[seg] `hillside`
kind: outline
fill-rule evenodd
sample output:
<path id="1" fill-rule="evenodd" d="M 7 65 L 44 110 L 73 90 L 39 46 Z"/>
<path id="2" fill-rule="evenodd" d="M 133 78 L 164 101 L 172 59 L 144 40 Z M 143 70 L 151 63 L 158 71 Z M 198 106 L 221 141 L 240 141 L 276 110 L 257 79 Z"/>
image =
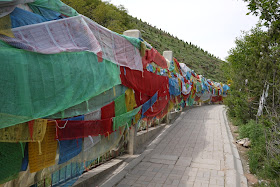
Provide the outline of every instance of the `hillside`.
<path id="1" fill-rule="evenodd" d="M 123 6 L 117 7 L 113 5 L 106 2 L 102 2 L 101 0 L 64 0 L 62 1 L 75 9 L 80 13 L 90 18 L 105 27 L 111 30 L 121 34 L 126 30 L 131 29 L 137 29 L 141 31 L 143 38 L 162 54 L 163 51 L 168 50 L 172 50 L 174 53 L 174 57 L 176 57 L 179 62 L 183 62 L 197 73 L 203 75 L 207 78 L 217 81 L 226 82 L 226 80 L 221 70 L 221 67 L 224 62 L 208 52 L 193 44 L 184 41 L 177 38 L 166 32 L 152 26 L 147 23 L 137 19 L 127 14 L 126 10 Z"/>

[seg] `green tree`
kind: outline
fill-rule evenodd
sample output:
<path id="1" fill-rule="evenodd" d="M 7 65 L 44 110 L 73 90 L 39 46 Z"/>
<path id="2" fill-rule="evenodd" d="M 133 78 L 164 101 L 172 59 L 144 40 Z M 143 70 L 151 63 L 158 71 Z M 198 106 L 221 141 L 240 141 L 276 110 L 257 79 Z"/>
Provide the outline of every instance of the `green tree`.
<path id="1" fill-rule="evenodd" d="M 260 24 L 249 32 L 243 33 L 243 36 L 236 40 L 236 47 L 230 50 L 227 60 L 229 63 L 224 65 L 223 68 L 227 78 L 232 80 L 230 94 L 225 102 L 229 109 L 228 112 L 231 117 L 240 124 L 247 124 L 241 129 L 247 129 L 244 131 L 250 131 L 255 132 L 257 128 L 261 129 L 258 136 L 251 136 L 252 140 L 259 143 L 252 144 L 252 148 L 249 153 L 251 171 L 261 177 L 276 180 L 276 183 L 280 183 L 280 156 L 279 158 L 280 147 L 280 143 L 274 143 L 280 141 L 280 91 L 280 44 L 279 1 L 275 0 L 243 0 L 249 3 L 248 7 L 251 13 L 255 15 L 259 15 L 264 24 L 267 28 L 267 31 L 263 31 Z M 261 116 L 256 115 L 258 110 L 260 98 L 269 85 L 268 96 L 264 104 L 263 112 Z M 256 121 L 254 123 L 250 122 L 251 118 Z M 262 137 L 260 142 L 258 137 Z M 258 120 L 258 125 L 255 124 Z"/>
<path id="2" fill-rule="evenodd" d="M 258 103 L 258 102 L 263 90 L 263 86 L 268 79 L 272 68 L 273 63 L 270 62 L 267 55 L 269 48 L 267 41 L 267 32 L 262 31 L 260 27 L 251 30 L 251 32 L 244 33 L 243 36 L 236 40 L 236 47 L 230 50 L 227 60 L 229 64 L 224 66 L 231 66 L 229 67 L 223 67 L 227 69 L 226 70 L 227 78 L 233 80 L 231 87 L 232 92 L 227 100 L 232 102 L 228 103 L 229 110 L 233 117 L 237 117 L 241 119 L 244 123 L 251 119 L 254 119 L 257 112 L 258 106 L 251 105 L 251 103 Z M 245 84 L 245 80 L 249 80 L 247 84 Z M 233 102 L 236 100 L 240 100 L 241 101 Z"/>
<path id="3" fill-rule="evenodd" d="M 280 11 L 279 6 L 280 8 L 280 4 L 279 0 L 243 0 L 248 3 L 248 9 L 249 9 L 251 13 L 257 16 L 260 16 L 260 19 L 265 21 L 265 24 L 268 26 L 272 24 L 277 22 L 277 24 L 279 24 L 280 18 Z"/>

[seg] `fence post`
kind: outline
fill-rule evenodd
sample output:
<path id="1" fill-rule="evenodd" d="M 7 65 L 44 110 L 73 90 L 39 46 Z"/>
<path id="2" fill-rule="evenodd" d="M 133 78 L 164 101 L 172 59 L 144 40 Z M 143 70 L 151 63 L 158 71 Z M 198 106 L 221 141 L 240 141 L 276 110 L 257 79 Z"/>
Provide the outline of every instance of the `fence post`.
<path id="1" fill-rule="evenodd" d="M 169 62 L 173 61 L 173 51 L 163 51 L 163 57 L 167 59 Z"/>
<path id="2" fill-rule="evenodd" d="M 163 51 L 163 57 L 169 61 L 169 62 L 173 61 L 173 51 Z M 166 124 L 170 124 L 170 113 L 168 112 L 166 116 Z M 168 66 L 170 65 L 169 63 Z"/>
<path id="3" fill-rule="evenodd" d="M 131 30 L 128 30 L 123 32 L 123 35 L 131 37 L 139 38 L 143 37 L 141 35 L 141 32 L 139 30 L 135 29 Z"/>
<path id="4" fill-rule="evenodd" d="M 131 156 L 132 155 L 135 153 L 136 149 L 136 140 L 137 132 L 136 125 L 132 125 L 130 131 L 129 131 L 128 148 L 128 152 Z M 141 38 L 141 33 L 140 31 L 135 29 L 136 30 L 130 30 L 124 31 L 123 35 L 131 37 L 140 38 Z"/>

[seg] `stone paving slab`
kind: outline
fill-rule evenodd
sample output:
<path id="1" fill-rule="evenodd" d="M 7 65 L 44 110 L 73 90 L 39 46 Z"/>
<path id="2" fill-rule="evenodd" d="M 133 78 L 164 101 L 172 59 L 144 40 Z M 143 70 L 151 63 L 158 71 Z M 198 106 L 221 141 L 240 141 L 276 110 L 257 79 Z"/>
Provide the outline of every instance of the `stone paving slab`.
<path id="1" fill-rule="evenodd" d="M 189 167 L 192 161 L 192 158 L 190 157 L 185 157 L 181 156 L 183 157 L 179 157 L 178 161 L 176 162 L 176 166 L 178 166 Z"/>
<path id="2" fill-rule="evenodd" d="M 169 155 L 165 155 L 155 154 L 150 157 L 153 159 L 161 159 L 166 160 L 177 161 L 178 160 L 178 156 Z"/>
<path id="3" fill-rule="evenodd" d="M 135 167 L 130 169 L 123 179 L 115 185 L 119 187 L 134 186 L 165 186 L 196 187 L 227 186 L 232 187 L 247 186 L 247 182 L 243 174 L 242 166 L 239 162 L 239 156 L 235 146 L 232 145 L 231 137 L 228 130 L 224 107 L 223 105 L 212 105 L 208 106 L 197 107 L 190 110 L 186 113 L 182 113 L 180 117 L 175 123 L 171 130 L 165 133 L 149 151 Z"/>

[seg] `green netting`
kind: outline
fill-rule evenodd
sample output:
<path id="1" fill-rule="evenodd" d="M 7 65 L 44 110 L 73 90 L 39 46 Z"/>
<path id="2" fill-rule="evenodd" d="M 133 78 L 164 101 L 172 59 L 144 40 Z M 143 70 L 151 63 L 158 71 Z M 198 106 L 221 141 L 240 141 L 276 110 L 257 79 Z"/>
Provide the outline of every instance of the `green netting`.
<path id="1" fill-rule="evenodd" d="M 11 46 L 0 40 L 0 49 L 7 48 L 13 48 Z"/>
<path id="2" fill-rule="evenodd" d="M 34 0 L 36 1 L 28 4 L 31 9 L 36 13 L 37 9 L 36 6 L 45 8 L 53 10 L 57 12 L 59 12 L 67 16 L 73 17 L 71 16 L 76 16 L 78 15 L 77 11 L 65 4 L 59 0 Z"/>
<path id="3" fill-rule="evenodd" d="M 128 88 L 122 85 L 116 85 L 115 87 L 108 90 L 94 97 L 87 101 L 75 106 L 69 108 L 65 110 L 50 116 L 47 118 L 64 118 L 76 116 L 81 115 L 97 110 L 113 101 L 118 97 L 123 94 L 124 94 L 127 89 Z"/>
<path id="4" fill-rule="evenodd" d="M 128 123 L 133 117 L 139 112 L 142 107 L 143 106 L 138 106 L 140 107 L 136 108 L 133 110 L 129 112 L 123 114 L 119 116 L 116 116 L 113 120 L 113 131 L 119 128 L 120 127 L 124 126 L 127 124 L 127 122 L 130 127 L 131 123 Z"/>
<path id="5" fill-rule="evenodd" d="M 0 101 L 1 105 L 0 112 L 0 128 L 11 126 L 15 124 L 22 123 L 34 119 L 41 118 L 52 115 L 58 112 L 79 104 L 110 89 L 116 85 L 121 83 L 119 75 L 120 73 L 118 66 L 106 60 L 102 62 L 98 62 L 96 54 L 84 51 L 83 52 L 63 53 L 48 55 L 35 53 L 13 48 L 2 48 L 0 51 L 1 60 L 0 65 L 0 87 Z"/>
<path id="6" fill-rule="evenodd" d="M 114 104 L 115 102 L 115 116 L 119 116 L 127 112 L 125 101 L 125 94 L 122 94 L 122 95 L 115 99 Z"/>
<path id="7" fill-rule="evenodd" d="M 22 143 L 22 145 L 19 143 L 2 143 L 1 141 L 0 146 L 0 184 L 2 184 L 13 179 L 17 178 L 19 172 L 20 172 L 22 161 L 23 156 L 22 149 L 23 151 L 25 147 L 25 143 Z"/>
<path id="8" fill-rule="evenodd" d="M 137 38 L 133 37 L 126 36 L 124 35 L 119 35 L 121 36 L 128 40 L 131 44 L 135 46 L 136 48 L 141 49 L 141 40 Z"/>

